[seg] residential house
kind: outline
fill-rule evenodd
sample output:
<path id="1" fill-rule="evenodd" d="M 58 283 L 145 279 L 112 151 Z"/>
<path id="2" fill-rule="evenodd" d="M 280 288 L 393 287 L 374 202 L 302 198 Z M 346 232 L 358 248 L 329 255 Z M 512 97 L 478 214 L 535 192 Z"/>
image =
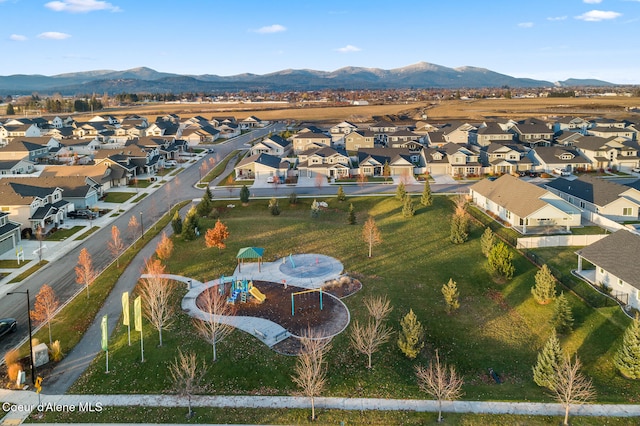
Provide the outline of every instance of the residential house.
<path id="1" fill-rule="evenodd" d="M 390 176 L 414 176 L 414 167 L 424 167 L 426 164 L 426 159 L 422 150 L 419 152 L 412 152 L 405 148 L 361 148 L 358 152 L 358 174 L 369 176 L 384 176 L 385 163 L 389 165 L 389 170 Z"/>
<path id="2" fill-rule="evenodd" d="M 349 156 L 332 148 L 327 146 L 319 148 L 312 148 L 299 154 L 297 168 L 299 176 L 312 177 L 319 175 L 325 176 L 328 178 L 340 178 L 350 176 L 351 164 Z"/>
<path id="3" fill-rule="evenodd" d="M 331 146 L 331 137 L 323 133 L 315 132 L 304 132 L 295 134 L 293 137 L 293 152 L 297 154 L 301 153 L 313 148 L 319 148 L 325 146 Z"/>
<path id="4" fill-rule="evenodd" d="M 237 124 L 236 118 L 233 116 L 213 116 L 209 122 L 216 128 L 222 125 L 227 124 Z"/>
<path id="5" fill-rule="evenodd" d="M 637 189 L 600 178 L 584 175 L 574 180 L 559 178 L 547 183 L 545 187 L 557 195 L 583 210 L 593 212 L 617 222 L 634 221 L 640 219 L 640 193 Z"/>
<path id="6" fill-rule="evenodd" d="M 543 172 L 550 173 L 555 169 L 562 169 L 571 172 L 575 170 L 590 170 L 593 168 L 592 163 L 589 159 L 581 155 L 577 150 L 572 147 L 556 146 L 548 147 L 537 147 L 528 151 L 527 156 L 532 160 L 534 170 Z"/>
<path id="7" fill-rule="evenodd" d="M 424 149 L 424 154 L 426 161 L 427 174 L 437 175 L 441 175 L 450 174 L 450 166 L 449 161 L 446 150 L 441 147 L 435 146 Z"/>
<path id="8" fill-rule="evenodd" d="M 354 124 L 347 121 L 343 121 L 343 122 L 337 124 L 331 127 L 330 130 L 331 135 L 347 135 L 354 131 L 358 129 L 357 125 Z"/>
<path id="9" fill-rule="evenodd" d="M 120 183 L 112 186 L 114 180 L 111 175 L 113 171 L 105 161 L 100 163 L 89 165 L 51 165 L 46 167 L 39 176 L 46 177 L 83 177 L 85 183 L 95 189 L 99 198 L 105 193 L 104 192 L 114 186 L 121 186 L 126 185 L 126 181 Z"/>
<path id="10" fill-rule="evenodd" d="M 227 139 L 235 137 L 241 135 L 241 129 L 239 125 L 235 123 L 222 123 L 214 129 L 219 132 L 218 137 L 220 138 Z"/>
<path id="11" fill-rule="evenodd" d="M 640 158 L 638 154 L 640 147 L 634 142 L 618 137 L 613 136 L 605 138 L 597 136 L 585 136 L 576 141 L 574 146 L 576 150 L 591 161 L 594 169 L 605 169 L 614 168 L 619 170 L 628 172 L 640 166 Z"/>
<path id="12" fill-rule="evenodd" d="M 279 157 L 285 157 L 291 152 L 292 146 L 291 142 L 277 135 L 271 135 L 255 143 L 250 149 L 250 155 L 254 155 L 263 153 Z"/>
<path id="13" fill-rule="evenodd" d="M 57 148 L 49 150 L 49 160 L 54 163 L 79 164 L 87 164 L 92 161 L 96 152 L 101 146 L 99 142 L 95 139 L 68 139 Z"/>
<path id="14" fill-rule="evenodd" d="M 471 143 L 472 140 L 475 139 L 475 133 L 478 129 L 478 127 L 469 123 L 463 122 L 451 122 L 453 123 L 448 123 L 440 127 L 440 130 L 444 133 L 444 137 L 447 142 L 465 145 Z"/>
<path id="15" fill-rule="evenodd" d="M 41 137 L 41 129 L 37 125 L 32 123 L 12 125 L 6 123 L 0 126 L 0 145 L 5 145 L 15 138 L 21 137 L 22 138 L 26 137 L 28 138 L 37 137 Z"/>
<path id="16" fill-rule="evenodd" d="M 405 129 L 400 129 L 395 132 L 389 133 L 387 137 L 388 146 L 392 148 L 400 148 L 404 144 L 408 142 L 412 142 L 419 141 L 421 137 L 417 134 L 409 130 Z"/>
<path id="17" fill-rule="evenodd" d="M 347 152 L 353 152 L 357 151 L 361 148 L 374 148 L 375 135 L 373 131 L 367 130 L 361 129 L 363 130 L 354 130 L 350 132 L 344 136 L 345 148 Z"/>
<path id="18" fill-rule="evenodd" d="M 554 131 L 547 125 L 543 122 L 535 122 L 527 121 L 529 122 L 518 123 L 512 127 L 510 131 L 515 135 L 516 140 L 529 147 L 540 146 L 551 146 L 554 135 Z"/>
<path id="19" fill-rule="evenodd" d="M 441 147 L 449 143 L 445 140 L 444 132 L 437 130 L 435 131 L 430 131 L 425 134 L 425 144 L 430 147 Z"/>
<path id="20" fill-rule="evenodd" d="M 23 159 L 17 160 L 0 160 L 0 175 L 12 175 L 29 174 L 35 172 L 36 170 L 33 162 Z"/>
<path id="21" fill-rule="evenodd" d="M 47 187 L 41 179 L 27 178 L 2 178 L 0 182 L 0 211 L 7 213 L 12 221 L 19 223 L 22 229 L 30 228 L 34 230 L 40 228 L 46 231 L 53 226 L 57 226 L 62 223 L 70 207 L 69 203 L 62 198 L 62 189 L 58 187 Z"/>
<path id="22" fill-rule="evenodd" d="M 9 214 L 6 212 L 0 212 L 0 254 L 3 254 L 15 250 L 21 240 L 20 224 L 9 219 Z"/>
<path id="23" fill-rule="evenodd" d="M 587 129 L 592 126 L 592 123 L 582 118 L 578 117 L 561 117 L 556 120 L 553 125 L 553 129 L 555 133 L 566 131 L 570 131 L 585 134 Z"/>
<path id="24" fill-rule="evenodd" d="M 532 166 L 532 162 L 530 158 L 526 156 L 526 151 L 522 145 L 515 143 L 503 143 L 493 142 L 489 145 L 483 147 L 480 151 L 480 158 L 489 169 L 489 173 L 493 174 L 516 173 L 530 170 Z"/>
<path id="25" fill-rule="evenodd" d="M 148 128 L 144 129 L 144 136 L 173 136 L 177 135 L 179 125 L 175 122 L 171 120 L 159 120 L 149 126 Z"/>
<path id="26" fill-rule="evenodd" d="M 495 180 L 484 179 L 470 186 L 470 197 L 475 205 L 501 220 L 522 234 L 533 233 L 545 233 L 558 228 L 568 230 L 572 227 L 581 226 L 581 213 L 579 209 L 548 190 L 524 181 L 509 174 L 506 174 Z"/>
<path id="27" fill-rule="evenodd" d="M 572 131 L 568 131 L 564 130 L 566 131 L 561 131 L 555 134 L 554 139 L 556 144 L 564 146 L 574 146 L 580 139 L 584 137 L 584 135 L 578 132 Z"/>
<path id="28" fill-rule="evenodd" d="M 35 163 L 47 157 L 50 149 L 59 147 L 60 143 L 56 139 L 48 137 L 17 137 L 7 144 L 0 148 L 0 160 L 12 160 L 25 159 Z"/>
<path id="29" fill-rule="evenodd" d="M 374 133 L 375 142 L 383 145 L 387 145 L 387 138 L 389 133 L 394 133 L 399 129 L 398 125 L 388 121 L 379 121 L 369 126 L 369 130 Z"/>
<path id="30" fill-rule="evenodd" d="M 243 159 L 234 167 L 235 176 L 237 180 L 259 179 L 274 176 L 278 176 L 282 182 L 286 179 L 288 171 L 290 167 L 290 163 L 286 161 L 282 161 L 281 158 L 272 155 L 261 153 L 260 154 L 252 155 Z"/>
<path id="31" fill-rule="evenodd" d="M 477 176 L 483 173 L 483 167 L 480 161 L 480 154 L 470 149 L 465 146 L 454 143 L 449 143 L 440 148 L 446 153 L 448 162 L 449 163 L 447 173 L 454 177 L 460 177 Z"/>
<path id="32" fill-rule="evenodd" d="M 240 121 L 240 125 L 241 129 L 248 129 L 260 127 L 264 127 L 264 126 L 268 125 L 268 122 L 260 119 L 255 116 L 249 116 Z"/>
<path id="33" fill-rule="evenodd" d="M 509 142 L 513 141 L 514 137 L 512 133 L 505 130 L 496 122 L 488 122 L 478 128 L 473 137 L 468 143 L 482 147 L 490 145 L 493 142 Z"/>
<path id="34" fill-rule="evenodd" d="M 597 127 L 592 127 L 587 131 L 589 135 L 598 136 L 603 138 L 614 137 L 622 137 L 631 141 L 637 140 L 637 132 L 635 128 L 629 127 L 622 128 L 614 126 L 599 126 Z"/>
<path id="35" fill-rule="evenodd" d="M 575 252 L 578 257 L 578 264 L 577 273 L 586 279 L 592 284 L 604 289 L 617 299 L 637 310 L 640 309 L 640 262 L 638 262 L 638 253 L 640 253 L 640 235 L 631 232 L 623 229 L 615 232 L 586 247 Z M 594 269 L 583 269 L 585 261 L 594 266 Z"/>

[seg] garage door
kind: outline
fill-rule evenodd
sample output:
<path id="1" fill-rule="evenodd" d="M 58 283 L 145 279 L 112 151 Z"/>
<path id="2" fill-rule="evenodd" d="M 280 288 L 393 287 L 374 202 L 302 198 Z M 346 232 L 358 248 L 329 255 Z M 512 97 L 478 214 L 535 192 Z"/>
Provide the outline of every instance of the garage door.
<path id="1" fill-rule="evenodd" d="M 12 236 L 10 236 L 0 241 L 0 254 L 3 254 L 13 249 L 14 248 L 14 244 Z"/>

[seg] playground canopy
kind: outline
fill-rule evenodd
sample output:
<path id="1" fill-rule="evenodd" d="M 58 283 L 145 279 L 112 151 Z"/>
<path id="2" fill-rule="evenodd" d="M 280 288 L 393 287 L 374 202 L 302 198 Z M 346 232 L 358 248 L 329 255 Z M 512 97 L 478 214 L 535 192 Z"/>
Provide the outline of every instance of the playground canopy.
<path id="1" fill-rule="evenodd" d="M 260 268 L 263 255 L 264 251 L 264 248 L 252 247 L 244 247 L 239 250 L 237 256 L 236 256 L 238 264 L 238 271 L 241 272 L 241 264 L 243 264 L 246 259 L 258 259 L 258 270 L 260 273 Z"/>

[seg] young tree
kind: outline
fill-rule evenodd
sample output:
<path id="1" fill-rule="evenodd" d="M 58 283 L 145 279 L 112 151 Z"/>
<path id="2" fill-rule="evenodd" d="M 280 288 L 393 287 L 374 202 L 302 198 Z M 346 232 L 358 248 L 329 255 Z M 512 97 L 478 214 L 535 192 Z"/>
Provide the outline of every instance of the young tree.
<path id="1" fill-rule="evenodd" d="M 591 380 L 580 372 L 581 364 L 577 356 L 572 364 L 570 357 L 565 357 L 558 370 L 555 379 L 555 398 L 565 409 L 564 425 L 569 425 L 568 421 L 570 408 L 573 405 L 581 405 L 595 398 L 596 394 L 592 384 Z"/>
<path id="2" fill-rule="evenodd" d="M 197 212 L 200 217 L 205 217 L 209 215 L 213 206 L 212 197 L 211 193 L 207 185 L 208 195 L 206 191 L 197 206 Z"/>
<path id="3" fill-rule="evenodd" d="M 46 322 L 48 326 L 49 336 L 49 344 L 52 344 L 51 322 L 59 306 L 59 301 L 56 296 L 54 290 L 48 284 L 44 284 L 41 288 L 36 297 L 33 311 L 30 311 L 31 318 L 39 323 Z"/>
<path id="4" fill-rule="evenodd" d="M 377 245 L 382 242 L 381 234 L 372 216 L 369 216 L 363 227 L 363 240 L 368 244 L 369 252 L 369 258 L 373 257 L 372 256 L 372 249 L 374 245 Z"/>
<path id="5" fill-rule="evenodd" d="M 515 268 L 512 262 L 514 256 L 508 246 L 502 242 L 498 242 L 491 250 L 488 257 L 488 265 L 490 272 L 496 275 L 502 279 L 509 280 L 512 278 L 515 271 Z"/>
<path id="6" fill-rule="evenodd" d="M 155 253 L 158 258 L 159 259 L 165 262 L 170 258 L 173 251 L 174 247 L 173 241 L 168 237 L 164 231 L 163 232 L 161 238 L 156 247 Z"/>
<path id="7" fill-rule="evenodd" d="M 133 214 L 130 219 L 128 223 L 128 230 L 129 236 L 132 240 L 136 240 L 137 235 L 141 232 L 140 224 L 139 223 L 135 214 Z"/>
<path id="8" fill-rule="evenodd" d="M 15 111 L 14 106 L 10 103 L 8 103 L 6 110 L 6 115 L 15 115 Z"/>
<path id="9" fill-rule="evenodd" d="M 467 201 L 464 195 L 459 195 L 454 199 L 455 209 L 451 219 L 450 228 L 450 240 L 455 244 L 461 244 L 467 241 L 470 233 L 470 223 L 466 209 L 467 205 Z"/>
<path id="10" fill-rule="evenodd" d="M 545 305 L 549 303 L 556 298 L 556 294 L 555 279 L 547 265 L 545 263 L 535 276 L 535 284 L 531 289 L 532 294 L 537 303 Z"/>
<path id="11" fill-rule="evenodd" d="M 269 200 L 269 202 L 268 209 L 272 215 L 276 216 L 280 214 L 280 210 L 277 198 L 273 197 Z"/>
<path id="12" fill-rule="evenodd" d="M 357 175 L 357 182 L 360 187 L 362 187 L 367 183 L 368 179 L 367 175 L 361 173 Z"/>
<path id="13" fill-rule="evenodd" d="M 407 194 L 404 198 L 402 212 L 404 218 L 409 218 L 414 216 L 415 214 L 415 207 L 412 198 Z"/>
<path id="14" fill-rule="evenodd" d="M 331 338 L 324 338 L 318 333 L 309 329 L 300 340 L 301 346 L 301 350 L 294 368 L 293 382 L 301 388 L 303 394 L 310 399 L 311 405 L 311 419 L 315 421 L 315 398 L 321 394 L 325 387 L 327 382 L 327 366 L 325 360 L 325 356 L 331 348 Z"/>
<path id="15" fill-rule="evenodd" d="M 291 192 L 289 195 L 289 204 L 292 205 L 296 205 L 297 203 L 297 195 L 295 192 Z"/>
<path id="16" fill-rule="evenodd" d="M 442 401 L 452 401 L 458 399 L 462 396 L 462 386 L 464 382 L 462 377 L 457 373 L 454 367 L 440 362 L 438 351 L 436 349 L 435 356 L 435 362 L 432 360 L 427 368 L 420 366 L 416 366 L 416 374 L 419 386 L 422 391 L 430 395 L 437 400 L 438 406 L 438 422 L 442 422 Z"/>
<path id="17" fill-rule="evenodd" d="M 351 225 L 355 225 L 356 223 L 356 216 L 353 204 L 351 202 L 350 205 L 348 212 L 348 223 Z"/>
<path id="18" fill-rule="evenodd" d="M 482 254 L 486 257 L 488 257 L 495 243 L 496 239 L 494 234 L 490 227 L 487 227 L 483 233 L 481 237 L 481 248 Z"/>
<path id="19" fill-rule="evenodd" d="M 179 235 L 182 233 L 182 219 L 180 215 L 179 210 L 176 210 L 172 219 L 171 224 L 174 234 Z"/>
<path id="20" fill-rule="evenodd" d="M 441 289 L 445 301 L 446 307 L 446 311 L 448 315 L 452 313 L 459 308 L 459 292 L 457 288 L 457 283 L 450 278 L 447 284 L 444 284 Z"/>
<path id="21" fill-rule="evenodd" d="M 124 243 L 120 235 L 120 232 L 117 226 L 113 225 L 111 229 L 111 234 L 112 238 L 108 243 L 108 247 L 110 252 L 116 259 L 116 265 L 119 269 L 119 258 L 125 247 Z"/>
<path id="22" fill-rule="evenodd" d="M 243 185 L 240 191 L 240 201 L 241 201 L 243 205 L 247 205 L 249 201 L 250 197 L 250 193 L 249 188 L 245 185 Z"/>
<path id="23" fill-rule="evenodd" d="M 198 217 L 196 207 L 192 206 L 187 213 L 184 220 L 182 224 L 182 236 L 185 241 L 193 240 L 197 238 L 197 234 L 196 230 L 198 226 Z"/>
<path id="24" fill-rule="evenodd" d="M 205 376 L 207 368 L 205 363 L 198 365 L 195 353 L 183 353 L 181 349 L 178 349 L 178 355 L 175 359 L 169 366 L 169 370 L 173 383 L 174 388 L 179 396 L 186 397 L 188 401 L 188 411 L 187 418 L 192 418 L 193 414 L 191 402 L 192 396 L 201 390 L 201 381 Z"/>
<path id="25" fill-rule="evenodd" d="M 367 325 L 361 326 L 357 319 L 353 324 L 350 336 L 351 344 L 355 350 L 368 356 L 368 363 L 367 368 L 372 369 L 372 354 L 376 352 L 382 344 L 386 343 L 391 337 L 393 330 L 384 324 L 386 318 L 392 309 L 387 299 L 382 297 L 376 298 L 368 298 L 363 301 L 370 315 Z"/>
<path id="26" fill-rule="evenodd" d="M 226 247 L 224 241 L 230 236 L 227 226 L 225 225 L 218 219 L 214 227 L 208 229 L 205 235 L 205 243 L 208 248 L 216 247 L 220 250 Z"/>
<path id="27" fill-rule="evenodd" d="M 337 200 L 340 202 L 346 201 L 346 195 L 342 186 L 340 186 L 338 187 L 337 196 Z"/>
<path id="28" fill-rule="evenodd" d="M 217 343 L 221 341 L 233 331 L 234 327 L 219 320 L 219 317 L 231 316 L 235 315 L 235 309 L 234 305 L 227 303 L 225 295 L 219 293 L 217 287 L 210 287 L 202 293 L 199 299 L 198 306 L 205 314 L 205 319 L 194 319 L 194 323 L 197 330 L 204 340 L 212 345 L 213 362 L 217 362 Z"/>
<path id="29" fill-rule="evenodd" d="M 557 371 L 565 358 L 555 331 L 554 329 L 551 335 L 540 352 L 537 354 L 537 361 L 533 368 L 533 377 L 534 381 L 538 386 L 546 388 L 554 392 L 555 388 L 555 379 Z"/>
<path id="30" fill-rule="evenodd" d="M 395 198 L 403 202 L 407 194 L 406 189 L 405 183 L 401 180 L 398 184 L 396 191 Z"/>
<path id="31" fill-rule="evenodd" d="M 386 182 L 391 175 L 391 169 L 389 164 L 388 161 L 384 161 L 386 162 L 383 165 L 382 174 L 385 179 Z"/>
<path id="32" fill-rule="evenodd" d="M 390 305 L 390 301 L 384 296 L 380 296 L 376 297 L 368 297 L 363 300 L 363 303 L 367 309 L 369 314 L 377 323 L 381 323 L 386 320 L 386 319 L 393 309 Z"/>
<path id="33" fill-rule="evenodd" d="M 431 206 L 433 202 L 433 199 L 430 184 L 428 179 L 425 179 L 423 190 L 421 197 L 421 204 L 426 207 Z"/>
<path id="34" fill-rule="evenodd" d="M 318 203 L 316 199 L 315 198 L 311 205 L 311 216 L 312 218 L 316 218 L 318 217 L 320 212 L 320 208 Z"/>
<path id="35" fill-rule="evenodd" d="M 622 344 L 614 356 L 614 364 L 623 376 L 629 379 L 640 379 L 640 316 L 636 313 L 634 320 L 625 331 Z"/>
<path id="36" fill-rule="evenodd" d="M 424 335 L 424 329 L 422 325 L 418 320 L 412 309 L 400 320 L 401 330 L 397 343 L 399 348 L 408 359 L 415 359 L 420 352 L 424 345 L 423 337 Z"/>
<path id="37" fill-rule="evenodd" d="M 566 297 L 562 292 L 556 300 L 554 311 L 552 319 L 552 323 L 554 327 L 558 333 L 563 334 L 571 331 L 573 326 L 574 318 L 573 320 L 572 310 Z"/>
<path id="38" fill-rule="evenodd" d="M 92 262 L 92 258 L 87 249 L 83 248 L 80 252 L 77 266 L 75 267 L 76 277 L 76 283 L 85 286 L 87 291 L 87 298 L 89 298 L 89 287 L 92 283 L 96 275 L 96 272 L 93 267 Z"/>
<path id="39" fill-rule="evenodd" d="M 175 307 L 169 302 L 175 286 L 174 282 L 165 277 L 166 269 L 159 259 L 147 259 L 145 262 L 145 278 L 141 279 L 139 291 L 143 301 L 143 311 L 144 315 L 149 321 L 159 332 L 159 347 L 163 347 L 162 330 L 170 327 L 175 318 Z"/>

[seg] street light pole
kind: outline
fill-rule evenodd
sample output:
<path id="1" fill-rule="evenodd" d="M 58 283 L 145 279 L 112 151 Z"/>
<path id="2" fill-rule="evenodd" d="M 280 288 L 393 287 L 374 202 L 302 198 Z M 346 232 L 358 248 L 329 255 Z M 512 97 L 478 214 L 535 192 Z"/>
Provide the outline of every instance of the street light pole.
<path id="1" fill-rule="evenodd" d="M 141 240 L 144 236 L 144 232 L 143 219 L 143 214 L 141 210 L 139 213 L 140 217 L 141 235 Z"/>
<path id="2" fill-rule="evenodd" d="M 8 292 L 7 295 L 20 294 L 26 294 L 27 298 L 27 306 L 28 324 L 29 338 L 30 358 L 29 356 L 30 361 L 31 373 L 32 385 L 35 385 L 35 366 L 33 357 L 34 357 L 33 353 L 32 340 L 32 328 L 30 312 L 30 302 L 29 291 L 28 289 L 25 291 L 20 291 Z"/>

